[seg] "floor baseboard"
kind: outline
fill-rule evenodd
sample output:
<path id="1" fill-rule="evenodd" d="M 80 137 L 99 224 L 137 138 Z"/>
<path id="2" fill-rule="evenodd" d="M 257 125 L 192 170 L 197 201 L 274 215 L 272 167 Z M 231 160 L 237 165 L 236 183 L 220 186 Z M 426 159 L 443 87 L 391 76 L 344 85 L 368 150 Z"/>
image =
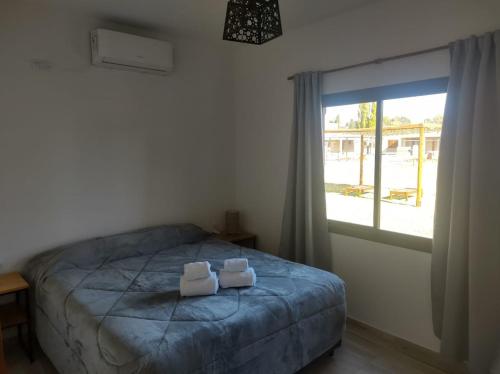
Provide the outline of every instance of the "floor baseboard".
<path id="1" fill-rule="evenodd" d="M 467 374 L 468 372 L 465 365 L 449 360 L 438 353 L 382 331 L 369 325 L 348 317 L 347 322 L 350 332 L 374 343 L 382 345 L 386 348 L 395 350 L 407 356 L 443 371 L 447 373 L 458 374 Z"/>

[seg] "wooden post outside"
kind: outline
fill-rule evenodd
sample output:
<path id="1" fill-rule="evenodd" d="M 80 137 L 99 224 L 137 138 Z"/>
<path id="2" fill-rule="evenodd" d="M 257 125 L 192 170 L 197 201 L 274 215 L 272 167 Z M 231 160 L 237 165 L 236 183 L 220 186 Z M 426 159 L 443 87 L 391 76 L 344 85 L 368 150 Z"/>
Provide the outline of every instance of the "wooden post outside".
<path id="1" fill-rule="evenodd" d="M 361 142 L 360 147 L 360 166 L 359 185 L 363 185 L 364 180 L 363 176 L 364 172 L 364 134 L 361 134 L 360 139 Z"/>
<path id="2" fill-rule="evenodd" d="M 416 206 L 421 208 L 422 193 L 422 189 L 423 167 L 424 154 L 425 140 L 425 129 L 423 125 L 419 129 L 419 138 L 418 161 L 418 170 L 417 187 Z"/>

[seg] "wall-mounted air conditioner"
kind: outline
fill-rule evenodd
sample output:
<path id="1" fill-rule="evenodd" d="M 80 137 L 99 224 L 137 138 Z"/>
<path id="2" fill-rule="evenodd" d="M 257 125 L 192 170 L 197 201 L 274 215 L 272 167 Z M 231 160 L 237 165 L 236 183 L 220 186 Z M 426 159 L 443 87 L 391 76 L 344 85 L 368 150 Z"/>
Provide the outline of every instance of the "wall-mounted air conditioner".
<path id="1" fill-rule="evenodd" d="M 103 29 L 98 29 L 91 32 L 92 63 L 95 65 L 114 69 L 131 70 L 147 73 L 165 75 L 169 73 L 173 70 L 173 47 L 171 43 L 164 41 Z"/>

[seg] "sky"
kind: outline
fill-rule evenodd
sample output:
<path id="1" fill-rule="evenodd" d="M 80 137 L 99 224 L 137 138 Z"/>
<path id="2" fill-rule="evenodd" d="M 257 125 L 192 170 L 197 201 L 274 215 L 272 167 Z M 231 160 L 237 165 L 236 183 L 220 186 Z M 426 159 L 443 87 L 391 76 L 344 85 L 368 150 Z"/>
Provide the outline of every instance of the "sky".
<path id="1" fill-rule="evenodd" d="M 409 118 L 413 124 L 422 123 L 425 119 L 432 118 L 437 115 L 443 115 L 446 98 L 446 93 L 441 94 L 421 96 L 400 99 L 388 100 L 384 100 L 384 111 L 383 116 L 391 117 L 402 116 Z M 358 104 L 326 108 L 325 122 L 327 123 L 334 120 L 338 114 L 341 120 L 341 127 L 352 119 L 357 121 L 358 117 Z"/>

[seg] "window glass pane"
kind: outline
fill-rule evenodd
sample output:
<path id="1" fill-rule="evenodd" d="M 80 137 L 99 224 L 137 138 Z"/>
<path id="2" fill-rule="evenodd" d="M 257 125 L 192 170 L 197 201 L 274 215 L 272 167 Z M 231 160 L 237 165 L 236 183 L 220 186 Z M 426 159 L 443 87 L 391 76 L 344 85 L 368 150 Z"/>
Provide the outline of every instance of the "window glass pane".
<path id="1" fill-rule="evenodd" d="M 375 150 L 376 103 L 362 103 L 358 104 L 339 106 L 325 108 L 325 175 L 327 210 L 328 219 L 364 225 L 373 226 Z"/>
<path id="2" fill-rule="evenodd" d="M 432 238 L 435 203 L 437 168 L 439 156 L 439 149 L 446 94 L 438 94 L 383 101 L 383 110 L 382 155 L 381 206 L 380 229 L 423 237 Z"/>

